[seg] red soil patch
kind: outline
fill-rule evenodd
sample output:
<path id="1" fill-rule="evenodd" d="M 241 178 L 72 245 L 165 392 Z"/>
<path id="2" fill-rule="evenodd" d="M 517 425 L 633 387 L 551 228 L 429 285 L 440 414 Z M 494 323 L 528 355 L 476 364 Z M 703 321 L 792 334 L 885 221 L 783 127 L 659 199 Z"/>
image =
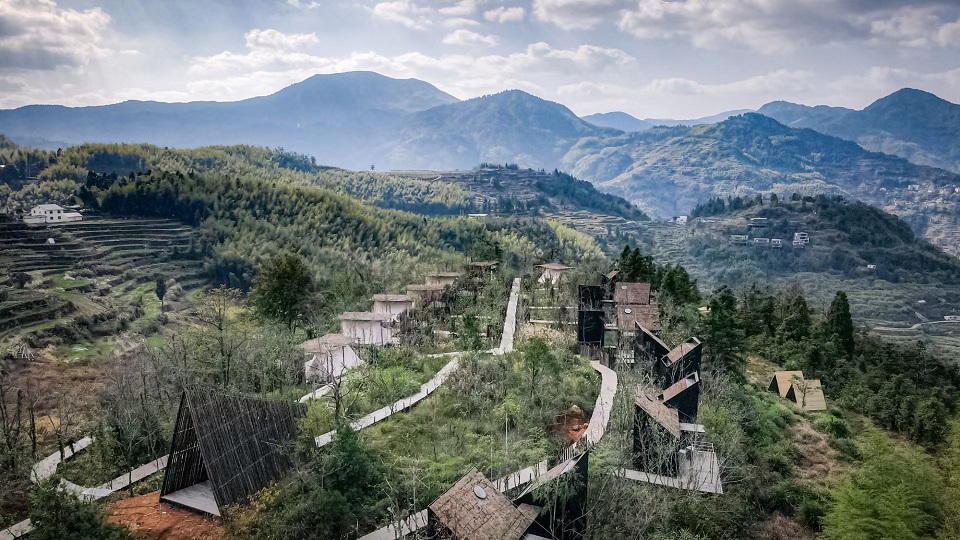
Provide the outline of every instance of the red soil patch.
<path id="1" fill-rule="evenodd" d="M 566 442 L 573 443 L 580 439 L 589 425 L 589 422 L 583 419 L 582 414 L 575 414 L 565 413 L 557 417 L 556 429 Z"/>
<path id="2" fill-rule="evenodd" d="M 109 522 L 124 524 L 137 537 L 144 540 L 175 540 L 212 539 L 220 536 L 220 524 L 212 518 L 159 501 L 159 490 L 145 495 L 119 501 L 110 506 L 111 515 L 107 518 Z"/>

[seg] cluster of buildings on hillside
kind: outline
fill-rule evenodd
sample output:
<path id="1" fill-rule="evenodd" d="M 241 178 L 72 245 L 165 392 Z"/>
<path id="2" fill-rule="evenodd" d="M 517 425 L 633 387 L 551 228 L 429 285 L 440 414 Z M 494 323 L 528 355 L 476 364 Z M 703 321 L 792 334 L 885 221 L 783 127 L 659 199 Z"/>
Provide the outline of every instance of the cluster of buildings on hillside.
<path id="1" fill-rule="evenodd" d="M 305 355 L 304 373 L 307 382 L 326 384 L 337 379 L 350 369 L 361 364 L 361 360 L 357 352 L 358 347 L 379 347 L 398 343 L 399 335 L 408 321 L 408 317 L 414 310 L 444 307 L 444 292 L 465 274 L 461 272 L 440 271 L 426 274 L 424 283 L 407 285 L 405 294 L 382 293 L 371 296 L 372 306 L 369 311 L 344 313 L 339 316 L 340 331 L 309 340 L 301 344 Z M 470 277 L 483 279 L 484 275 L 495 270 L 498 263 L 491 261 L 476 261 L 468 264 Z"/>

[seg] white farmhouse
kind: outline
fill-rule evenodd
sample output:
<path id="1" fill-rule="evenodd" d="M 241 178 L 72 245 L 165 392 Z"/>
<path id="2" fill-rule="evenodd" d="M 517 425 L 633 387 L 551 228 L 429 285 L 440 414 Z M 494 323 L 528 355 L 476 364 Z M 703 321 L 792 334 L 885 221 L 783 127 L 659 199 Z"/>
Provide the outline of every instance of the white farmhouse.
<path id="1" fill-rule="evenodd" d="M 341 334 L 328 334 L 319 338 L 306 341 L 301 345 L 304 350 L 305 360 L 305 377 L 308 382 L 314 382 L 328 383 L 343 376 L 346 371 L 361 364 L 361 360 L 352 347 L 356 340 Z"/>
<path id="2" fill-rule="evenodd" d="M 414 307 L 414 299 L 405 294 L 375 294 L 372 298 L 373 304 L 372 313 L 382 313 L 398 315 Z"/>
<path id="3" fill-rule="evenodd" d="M 358 344 L 371 345 L 380 345 L 393 344 L 397 341 L 394 335 L 394 325 L 395 315 L 388 313 L 360 312 L 346 312 L 339 317 L 341 324 L 341 333 L 346 336 L 355 340 Z"/>
<path id="4" fill-rule="evenodd" d="M 29 215 L 24 218 L 24 222 L 31 225 L 46 224 L 52 224 L 70 222 L 81 221 L 82 215 L 78 212 L 74 212 L 68 211 L 56 204 L 42 204 L 32 208 Z"/>
<path id="5" fill-rule="evenodd" d="M 539 279 L 540 284 L 547 283 L 555 284 L 559 282 L 564 272 L 572 269 L 572 267 L 554 262 L 537 265 L 537 268 L 540 268 L 544 271 Z"/>

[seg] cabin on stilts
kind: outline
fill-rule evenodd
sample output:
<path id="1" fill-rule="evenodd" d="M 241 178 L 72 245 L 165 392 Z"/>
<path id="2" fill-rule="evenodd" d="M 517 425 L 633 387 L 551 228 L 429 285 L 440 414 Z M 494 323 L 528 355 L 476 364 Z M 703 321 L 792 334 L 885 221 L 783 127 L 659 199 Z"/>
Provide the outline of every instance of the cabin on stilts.
<path id="1" fill-rule="evenodd" d="M 241 503 L 261 489 L 283 478 L 293 465 L 283 446 L 296 437 L 298 420 L 306 414 L 306 407 L 302 404 L 237 396 L 203 388 L 187 388 L 183 392 L 160 496 L 163 501 L 218 516 L 230 505 Z"/>

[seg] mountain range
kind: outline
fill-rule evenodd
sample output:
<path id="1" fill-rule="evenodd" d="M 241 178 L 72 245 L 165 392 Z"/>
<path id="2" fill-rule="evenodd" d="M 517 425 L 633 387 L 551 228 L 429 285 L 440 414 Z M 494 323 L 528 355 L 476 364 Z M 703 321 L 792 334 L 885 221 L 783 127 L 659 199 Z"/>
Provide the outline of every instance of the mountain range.
<path id="1" fill-rule="evenodd" d="M 960 106 L 920 90 L 905 88 L 878 100 L 862 110 L 854 110 L 840 107 L 818 106 L 813 107 L 780 101 L 768 103 L 757 111 L 791 127 L 810 128 L 823 133 L 855 141 L 866 149 L 901 156 L 915 163 L 960 172 Z"/>
<path id="2" fill-rule="evenodd" d="M 739 109 L 720 113 L 704 117 L 684 120 L 647 118 L 642 120 L 622 111 L 616 111 L 605 113 L 600 113 L 584 116 L 583 119 L 597 126 L 614 128 L 626 132 L 640 132 L 658 126 L 674 126 L 681 125 L 688 126 L 720 122 L 731 117 L 754 111 L 750 109 Z"/>
<path id="3" fill-rule="evenodd" d="M 641 120 L 622 112 L 579 117 L 566 107 L 515 89 L 462 101 L 425 82 L 413 79 L 399 80 L 368 71 L 313 76 L 270 95 L 233 102 L 166 103 L 133 101 L 98 107 L 29 106 L 0 112 L 0 132 L 20 142 L 50 147 L 87 142 L 143 142 L 172 147 L 247 144 L 282 148 L 315 156 L 319 163 L 355 169 L 468 170 L 480 163 L 512 163 L 536 169 L 560 168 L 632 201 L 654 218 L 683 214 L 710 197 L 770 192 L 839 193 L 881 206 L 909 220 L 918 231 L 943 230 L 934 237 L 949 238 L 960 225 L 957 215 L 960 161 L 960 106 L 923 91 L 903 89 L 861 110 L 772 102 L 755 112 L 733 111 L 695 120 Z"/>

